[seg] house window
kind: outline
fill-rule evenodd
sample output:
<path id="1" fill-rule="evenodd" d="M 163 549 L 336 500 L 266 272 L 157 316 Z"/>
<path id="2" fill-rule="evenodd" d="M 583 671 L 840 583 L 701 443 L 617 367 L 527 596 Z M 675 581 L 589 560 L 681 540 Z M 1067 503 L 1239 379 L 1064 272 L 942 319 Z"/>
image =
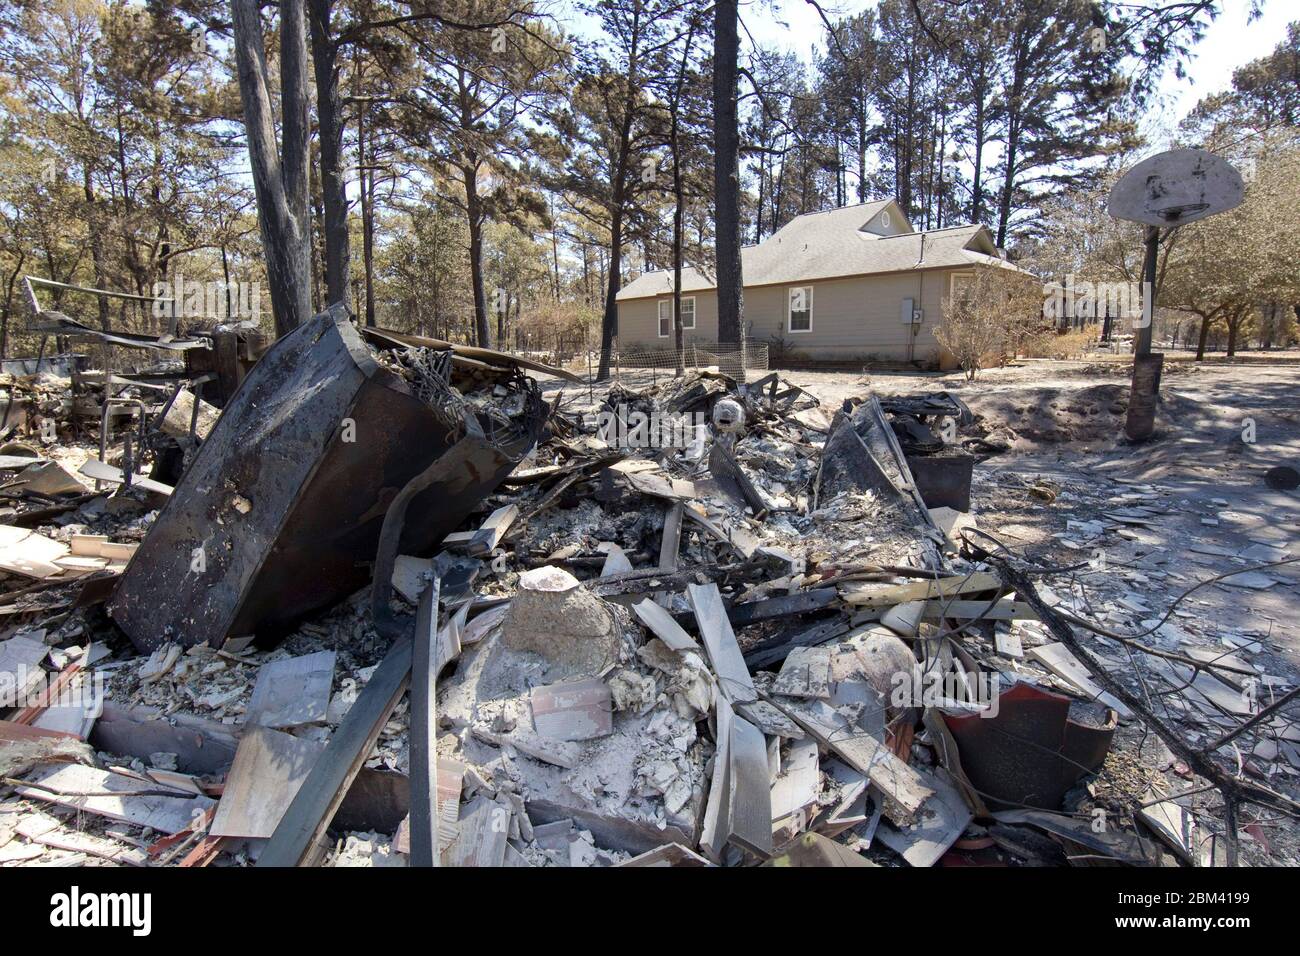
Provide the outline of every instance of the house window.
<path id="1" fill-rule="evenodd" d="M 670 337 L 673 331 L 672 314 L 672 298 L 658 300 L 658 335 L 662 338 Z M 695 297 L 681 297 L 682 324 L 683 330 L 695 330 Z"/>
<path id="2" fill-rule="evenodd" d="M 890 215 L 888 211 L 886 211 L 881 213 L 881 221 L 882 227 L 886 228 L 890 228 L 891 220 Z"/>
<path id="3" fill-rule="evenodd" d="M 952 300 L 956 302 L 961 300 L 974 279 L 973 273 L 955 273 L 951 275 L 950 284 L 950 295 Z"/>
<path id="4" fill-rule="evenodd" d="M 795 287 L 789 289 L 787 329 L 790 333 L 803 333 L 812 331 L 813 303 L 813 287 Z"/>

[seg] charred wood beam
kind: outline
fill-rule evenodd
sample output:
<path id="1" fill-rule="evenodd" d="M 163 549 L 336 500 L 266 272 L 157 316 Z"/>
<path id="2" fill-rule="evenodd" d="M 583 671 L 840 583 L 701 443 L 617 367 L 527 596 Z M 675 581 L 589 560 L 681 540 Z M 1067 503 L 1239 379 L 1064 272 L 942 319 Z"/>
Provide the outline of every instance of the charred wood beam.
<path id="1" fill-rule="evenodd" d="M 437 866 L 439 857 L 436 797 L 437 791 L 436 728 L 436 684 L 438 668 L 438 613 L 440 582 L 436 577 L 421 595 L 414 629 L 409 742 L 411 794 L 410 829 L 410 866 L 429 867 Z"/>

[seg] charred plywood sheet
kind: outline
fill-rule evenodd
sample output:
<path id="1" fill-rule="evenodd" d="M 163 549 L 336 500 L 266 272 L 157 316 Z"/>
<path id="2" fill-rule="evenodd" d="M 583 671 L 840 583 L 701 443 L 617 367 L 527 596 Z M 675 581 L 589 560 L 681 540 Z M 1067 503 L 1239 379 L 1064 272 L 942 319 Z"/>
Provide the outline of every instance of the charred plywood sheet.
<path id="1" fill-rule="evenodd" d="M 500 483 L 541 432 L 545 408 L 534 388 L 524 388 L 523 410 L 504 428 L 499 422 L 479 421 L 473 429 L 457 425 L 456 415 L 482 418 L 450 390 L 426 400 L 397 375 L 379 365 L 340 304 L 277 341 L 242 383 L 128 567 L 108 611 L 138 647 L 149 652 L 165 641 L 220 646 L 228 635 L 258 634 L 259 639 L 275 639 L 309 613 L 334 603 L 367 583 L 386 508 L 400 489 L 454 446 L 468 441 L 465 467 L 426 490 L 413 503 L 402 537 L 402 553 L 426 553 Z"/>

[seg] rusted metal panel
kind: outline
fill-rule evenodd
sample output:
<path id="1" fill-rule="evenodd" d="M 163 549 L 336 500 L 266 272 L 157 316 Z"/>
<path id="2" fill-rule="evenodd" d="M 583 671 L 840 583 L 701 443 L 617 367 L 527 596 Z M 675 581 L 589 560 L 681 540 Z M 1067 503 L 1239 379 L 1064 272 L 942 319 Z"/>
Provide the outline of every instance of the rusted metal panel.
<path id="1" fill-rule="evenodd" d="M 326 607 L 366 584 L 385 513 L 399 490 L 464 437 L 465 427 L 456 419 L 467 407 L 450 391 L 432 405 L 418 397 L 406 382 L 377 363 L 340 304 L 276 342 L 242 383 L 138 550 L 109 606 L 109 613 L 142 651 L 167 641 L 218 646 L 230 635 L 257 634 L 260 641 L 274 640 L 310 612 Z M 534 389 L 526 388 L 524 411 L 506 428 L 487 429 L 489 441 L 479 440 L 457 481 L 428 487 L 413 503 L 401 537 L 403 553 L 425 553 L 492 491 L 534 442 L 542 427 L 546 408 Z"/>
<path id="2" fill-rule="evenodd" d="M 996 717 L 982 713 L 959 715 L 943 712 L 942 719 L 956 741 L 964 774 L 992 810 L 1027 807 L 1058 811 L 1065 795 L 1083 775 L 1099 771 L 1109 748 L 1117 724 L 1113 710 L 1100 719 L 1084 720 L 1086 709 L 1105 710 L 1098 705 L 1075 704 L 1067 697 L 1046 691 L 1022 681 L 999 694 Z"/>

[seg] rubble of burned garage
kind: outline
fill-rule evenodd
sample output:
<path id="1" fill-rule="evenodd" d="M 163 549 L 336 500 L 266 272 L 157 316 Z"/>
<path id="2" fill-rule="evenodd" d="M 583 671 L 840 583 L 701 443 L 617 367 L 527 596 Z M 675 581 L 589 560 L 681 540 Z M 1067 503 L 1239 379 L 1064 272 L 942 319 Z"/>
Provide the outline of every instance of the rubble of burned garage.
<path id="1" fill-rule="evenodd" d="M 0 673 L 13 700 L 0 727 L 0 861 L 8 864 L 616 866 L 677 865 L 1037 865 L 1087 861 L 1212 865 L 1242 849 L 1215 827 L 1217 810 L 1145 786 L 1153 778 L 1202 780 L 1196 792 L 1285 808 L 1289 799 L 1263 782 L 1233 776 L 1211 758 L 1215 739 L 1274 744 L 1274 761 L 1291 759 L 1297 735 L 1275 707 L 1290 691 L 1244 703 L 1243 680 L 1259 673 L 1241 654 L 1162 646 L 1083 625 L 1086 595 L 1046 584 L 1046 570 L 1016 558 L 973 510 L 1000 423 L 980 422 L 953 394 L 859 395 L 832 409 L 783 376 L 694 371 L 644 389 L 585 383 L 570 373 L 500 353 L 355 326 L 337 307 L 272 345 L 210 411 L 189 387 L 191 418 L 168 474 L 139 475 L 141 462 L 162 460 L 155 435 L 167 397 L 124 375 L 104 393 L 133 410 L 95 454 L 56 376 L 15 378 L 35 412 L 13 430 L 57 435 L 24 462 L 0 457 L 11 479 L 0 565 L 7 574 Z M 1152 513 L 1113 504 L 1074 536 L 1110 534 Z M 1142 681 L 1166 680 L 1180 691 L 1178 712 L 1152 710 Z M 1057 506 L 1061 482 L 1024 482 L 1044 515 Z M 90 465 L 78 474 L 58 463 L 75 447 Z M 1116 784 L 1128 776 L 1144 781 L 1140 800 Z M 1142 675 L 1116 658 L 1138 649 Z"/>

